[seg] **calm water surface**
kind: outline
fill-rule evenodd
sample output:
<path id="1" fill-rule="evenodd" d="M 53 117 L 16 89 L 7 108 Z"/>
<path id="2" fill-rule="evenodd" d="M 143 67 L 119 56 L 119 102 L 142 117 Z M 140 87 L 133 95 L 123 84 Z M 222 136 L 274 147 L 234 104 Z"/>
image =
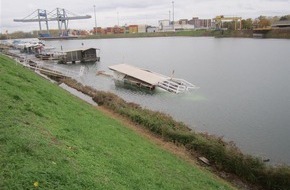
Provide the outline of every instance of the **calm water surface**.
<path id="1" fill-rule="evenodd" d="M 101 63 L 87 65 L 87 74 L 78 80 L 82 82 L 101 90 L 111 91 L 128 101 L 135 102 L 147 108 L 164 112 L 169 114 L 177 120 L 182 121 L 195 130 L 223 136 L 226 141 L 234 141 L 243 152 L 265 158 L 270 158 L 272 163 L 285 163 L 290 165 L 290 69 L 290 40 L 266 39 L 226 39 L 204 38 L 174 37 L 162 38 L 114 39 L 88 40 L 51 41 L 45 43 L 60 49 L 73 49 L 83 46 L 101 48 Z M 108 66 L 121 63 L 125 63 L 144 68 L 166 75 L 170 75 L 174 69 L 175 77 L 186 79 L 201 88 L 189 93 L 179 95 L 166 93 L 158 93 L 152 94 L 115 86 L 112 80 L 103 76 L 97 76 L 96 72 L 102 70 L 109 72 Z M 78 71 L 81 65 L 63 65 L 63 67 Z"/>

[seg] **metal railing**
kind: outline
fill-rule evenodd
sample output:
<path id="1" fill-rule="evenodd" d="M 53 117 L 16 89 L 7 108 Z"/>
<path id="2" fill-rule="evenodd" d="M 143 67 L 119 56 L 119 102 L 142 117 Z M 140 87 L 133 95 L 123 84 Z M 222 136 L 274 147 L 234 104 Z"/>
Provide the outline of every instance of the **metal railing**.
<path id="1" fill-rule="evenodd" d="M 187 91 L 191 89 L 198 89 L 198 87 L 183 79 L 173 78 L 171 78 L 159 83 L 158 82 L 158 86 L 163 89 L 169 92 L 180 93 Z"/>
<path id="2" fill-rule="evenodd" d="M 28 59 L 24 59 L 24 61 L 22 62 L 18 60 L 15 60 L 19 63 L 26 67 L 33 69 L 35 69 L 35 71 L 41 71 L 56 75 L 70 77 L 74 77 L 78 76 L 79 77 L 83 76 L 83 75 L 85 71 L 85 67 L 83 66 L 81 66 L 79 72 L 75 71 L 73 71 L 59 67 L 55 66 L 51 67 L 53 68 L 48 68 L 41 66 L 43 64 L 35 62 L 33 62 L 37 64 L 35 66 L 31 66 L 29 63 L 30 60 Z"/>

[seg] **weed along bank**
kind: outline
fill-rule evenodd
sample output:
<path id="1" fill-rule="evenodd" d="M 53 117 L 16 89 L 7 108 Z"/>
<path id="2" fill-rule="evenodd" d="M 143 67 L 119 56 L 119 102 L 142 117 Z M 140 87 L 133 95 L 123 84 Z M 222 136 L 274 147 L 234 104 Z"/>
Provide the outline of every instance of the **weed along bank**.
<path id="1" fill-rule="evenodd" d="M 72 63 L 83 62 L 81 63 L 92 62 L 100 61 L 99 53 L 99 49 L 95 48 L 79 48 L 81 49 L 76 49 L 64 51 L 62 56 L 59 57 L 59 63 L 63 64 Z"/>

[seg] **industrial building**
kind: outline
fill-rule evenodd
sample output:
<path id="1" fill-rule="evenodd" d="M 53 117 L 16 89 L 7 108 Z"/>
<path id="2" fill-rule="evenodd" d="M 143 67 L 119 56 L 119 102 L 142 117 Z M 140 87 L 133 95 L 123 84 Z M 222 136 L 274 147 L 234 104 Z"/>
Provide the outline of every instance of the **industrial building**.
<path id="1" fill-rule="evenodd" d="M 195 29 L 207 29 L 212 28 L 213 24 L 212 25 L 212 20 L 210 19 L 199 19 L 198 17 L 194 17 L 190 20 L 188 20 L 188 24 L 190 25 L 194 25 Z"/>

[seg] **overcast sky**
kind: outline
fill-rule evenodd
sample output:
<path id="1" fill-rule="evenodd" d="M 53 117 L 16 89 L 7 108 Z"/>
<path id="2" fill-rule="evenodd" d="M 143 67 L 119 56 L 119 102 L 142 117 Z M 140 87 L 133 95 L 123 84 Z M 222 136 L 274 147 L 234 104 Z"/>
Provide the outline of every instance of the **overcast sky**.
<path id="1" fill-rule="evenodd" d="M 169 10 L 172 14 L 172 1 L 168 0 L 0 0 L 0 22 L 1 32 L 8 30 L 8 32 L 12 32 L 21 30 L 26 31 L 38 30 L 38 23 L 21 23 L 13 22 L 13 19 L 21 19 L 31 14 L 37 9 L 46 9 L 47 11 L 51 11 L 58 7 L 63 8 L 78 15 L 91 15 L 92 19 L 70 21 L 69 28 L 78 29 L 91 29 L 95 26 L 94 15 L 94 4 L 96 7 L 96 11 L 97 25 L 102 27 L 113 26 L 118 24 L 122 25 L 127 24 L 141 24 L 158 25 L 158 20 L 167 19 L 169 18 Z M 261 15 L 270 16 L 281 16 L 290 14 L 290 0 L 174 0 L 175 16 L 175 20 L 186 18 L 189 19 L 195 16 L 202 18 L 213 18 L 218 15 L 233 16 L 240 16 L 244 18 L 256 18 Z M 55 29 L 57 28 L 56 22 L 50 22 L 50 28 Z"/>

